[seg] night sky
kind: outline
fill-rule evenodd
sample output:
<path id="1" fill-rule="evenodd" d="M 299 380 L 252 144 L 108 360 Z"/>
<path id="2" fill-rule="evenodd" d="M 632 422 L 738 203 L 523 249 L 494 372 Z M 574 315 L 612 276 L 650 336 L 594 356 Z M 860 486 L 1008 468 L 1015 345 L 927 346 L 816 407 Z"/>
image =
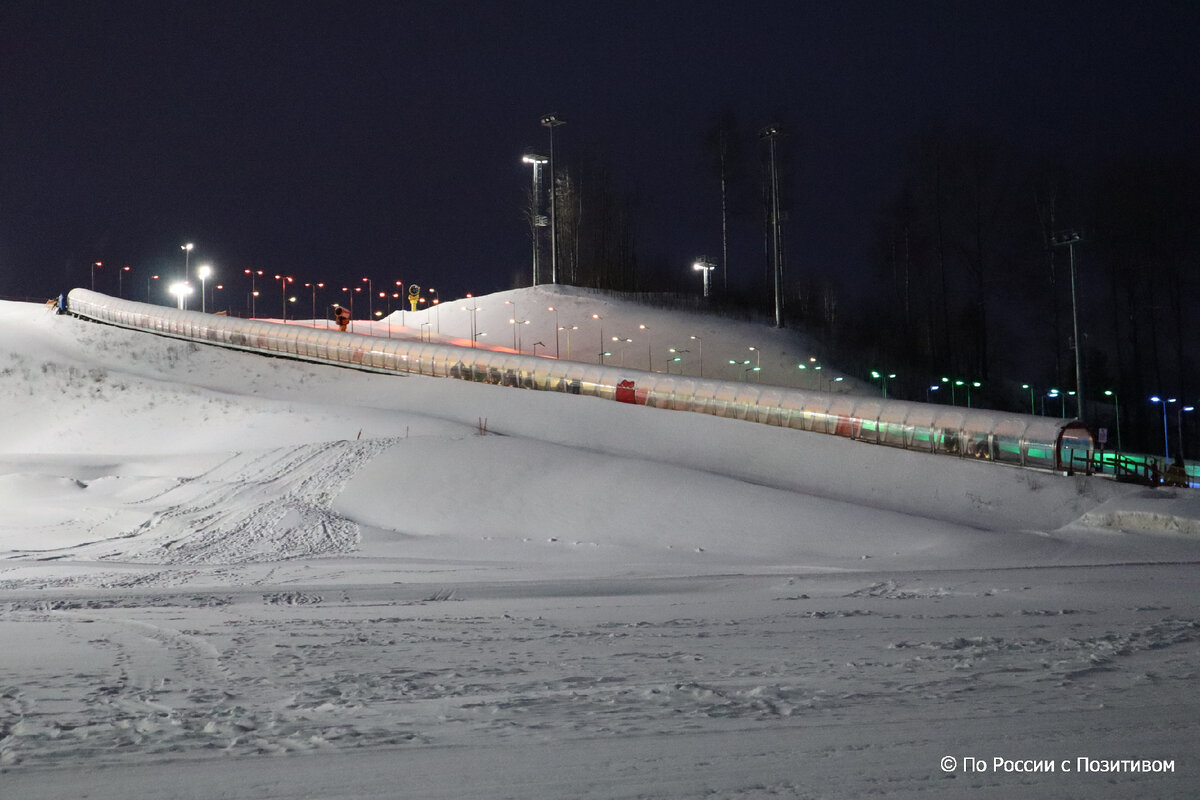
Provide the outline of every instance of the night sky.
<path id="1" fill-rule="evenodd" d="M 897 188 L 905 148 L 919 132 L 936 124 L 977 126 L 1041 151 L 1097 157 L 1129 150 L 1177 154 L 1200 143 L 1200 3 L 1194 2 L 681 2 L 185 2 L 8 2 L 0 8 L 0 297 L 45 297 L 89 282 L 89 263 L 102 261 L 95 287 L 116 294 L 115 266 L 134 267 L 123 293 L 142 300 L 150 273 L 182 273 L 184 241 L 195 243 L 190 264 L 210 263 L 224 281 L 250 267 L 333 283 L 400 280 L 436 287 L 443 298 L 507 289 L 528 280 L 530 248 L 523 212 L 531 174 L 521 154 L 548 151 L 548 135 L 538 119 L 552 111 L 568 122 L 555 131 L 555 158 L 601 157 L 635 199 L 638 259 L 689 266 L 698 255 L 720 249 L 719 196 L 715 177 L 704 164 L 702 135 L 719 113 L 730 109 L 750 131 L 774 121 L 786 126 L 792 208 L 786 230 L 789 273 L 827 273 L 862 282 L 877 214 Z M 761 247 L 737 251 L 730 275 L 761 275 Z M 742 221 L 753 241 L 761 223 Z"/>

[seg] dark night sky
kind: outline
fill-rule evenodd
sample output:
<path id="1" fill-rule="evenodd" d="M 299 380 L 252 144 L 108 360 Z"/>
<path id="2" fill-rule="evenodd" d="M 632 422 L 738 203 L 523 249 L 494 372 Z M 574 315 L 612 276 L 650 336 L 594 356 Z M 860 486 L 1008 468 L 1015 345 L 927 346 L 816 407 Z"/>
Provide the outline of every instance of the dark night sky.
<path id="1" fill-rule="evenodd" d="M 131 264 L 139 275 L 182 270 L 181 243 L 195 242 L 192 264 L 210 262 L 222 277 L 251 266 L 312 281 L 397 280 L 436 286 L 444 297 L 506 289 L 528 272 L 528 230 L 521 216 L 530 174 L 521 153 L 547 150 L 547 133 L 537 120 L 551 110 L 569 122 L 554 135 L 557 157 L 601 153 L 638 200 L 638 253 L 687 267 L 698 254 L 719 252 L 719 199 L 714 178 L 703 166 L 701 134 L 722 109 L 733 109 L 748 127 L 778 121 L 788 126 L 793 210 L 788 229 L 789 270 L 861 275 L 876 214 L 895 189 L 905 147 L 920 130 L 939 122 L 983 127 L 1030 147 L 1099 156 L 1131 149 L 1179 152 L 1200 142 L 1200 3 L 1194 2 L 719 2 L 176 2 L 9 2 L 0 7 L 0 296 L 46 296 L 87 281 L 90 261 Z M 760 275 L 762 252 L 752 246 L 737 253 L 732 269 Z M 116 293 L 115 279 L 102 269 L 96 288 Z"/>

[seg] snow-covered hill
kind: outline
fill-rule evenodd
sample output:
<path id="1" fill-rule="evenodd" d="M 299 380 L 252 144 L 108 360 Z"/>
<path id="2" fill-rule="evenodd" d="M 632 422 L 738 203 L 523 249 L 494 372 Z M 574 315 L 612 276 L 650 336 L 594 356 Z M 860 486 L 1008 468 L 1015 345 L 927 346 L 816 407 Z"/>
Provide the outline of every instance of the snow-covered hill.
<path id="1" fill-rule="evenodd" d="M 1191 491 L 1152 490 L 905 452 L 743 422 L 449 380 L 376 375 L 252 356 L 89 324 L 28 304 L 0 303 L 0 642 L 0 785 L 22 797 L 867 797 L 1193 797 L 1200 776 L 1190 743 L 1198 738 L 1200 504 Z M 647 337 L 610 356 L 644 367 L 669 347 L 705 355 L 706 375 L 746 352 L 764 368 L 748 377 L 807 386 L 805 342 L 784 332 L 632 306 L 602 297 L 534 289 L 451 303 L 389 321 L 424 336 L 510 338 L 517 318 L 520 349 L 568 348 L 554 328 L 576 326 L 570 347 L 611 335 Z M 1078 758 L 1175 760 L 1172 773 L 1062 772 Z M 1054 759 L 1057 773 L 965 770 L 963 758 Z M 847 379 L 836 390 L 871 391 Z"/>

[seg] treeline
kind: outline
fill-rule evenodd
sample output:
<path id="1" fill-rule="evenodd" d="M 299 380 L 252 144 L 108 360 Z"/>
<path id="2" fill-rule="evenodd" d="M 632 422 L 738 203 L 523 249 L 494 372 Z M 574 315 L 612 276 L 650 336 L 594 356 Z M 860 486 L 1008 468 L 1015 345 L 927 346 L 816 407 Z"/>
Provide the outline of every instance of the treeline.
<path id="1" fill-rule="evenodd" d="M 910 378 L 904 387 L 917 400 L 942 377 L 981 382 L 981 395 L 990 406 L 1030 411 L 1074 415 L 1077 368 L 1082 376 L 1085 421 L 1108 430 L 1110 447 L 1116 447 L 1119 407 L 1124 444 L 1156 452 L 1163 441 L 1162 408 L 1149 402 L 1152 395 L 1178 398 L 1167 423 L 1173 441 L 1178 437 L 1180 407 L 1200 404 L 1194 331 L 1200 319 L 1200 199 L 1197 164 L 1190 159 L 1130 155 L 1082 165 L 1025 152 L 979 130 L 932 130 L 909 149 L 902 189 L 883 209 L 875 247 L 878 288 L 863 314 L 850 321 L 843 346 Z M 1060 389 L 1060 399 L 1046 398 L 1051 389 Z"/>
<path id="2" fill-rule="evenodd" d="M 1091 160 L 1030 152 L 979 129 L 933 129 L 918 137 L 905 151 L 901 187 L 894 197 L 882 198 L 874 238 L 869 291 L 850 296 L 836 275 L 815 273 L 809 268 L 785 269 L 785 324 L 813 333 L 846 371 L 885 370 L 898 375 L 888 388 L 892 396 L 949 402 L 941 378 L 981 384 L 972 391 L 973 405 L 1072 416 L 1076 409 L 1076 326 L 1086 421 L 1108 430 L 1109 448 L 1117 446 L 1119 408 L 1121 445 L 1158 453 L 1163 445 L 1162 406 L 1150 403 L 1150 395 L 1178 398 L 1167 414 L 1173 453 L 1181 424 L 1200 432 L 1200 411 L 1193 420 L 1179 410 L 1186 404 L 1200 406 L 1200 369 L 1195 342 L 1200 312 L 1200 171 L 1194 158 L 1131 154 Z M 559 282 L 619 292 L 699 293 L 701 283 L 676 265 L 638 259 L 637 197 L 618 182 L 601 157 L 556 164 Z M 721 252 L 709 254 L 723 307 L 767 314 L 771 282 L 768 151 L 757 132 L 725 113 L 697 138 L 715 208 L 721 208 Z M 803 156 L 785 140 L 777 155 L 785 250 L 805 251 L 786 221 L 795 198 L 797 160 Z M 731 229 L 739 230 L 738 262 L 755 249 L 761 251 L 761 274 L 725 283 Z M 1184 441 L 1200 457 L 1200 435 Z M 761 246 L 744 234 L 760 230 Z"/>

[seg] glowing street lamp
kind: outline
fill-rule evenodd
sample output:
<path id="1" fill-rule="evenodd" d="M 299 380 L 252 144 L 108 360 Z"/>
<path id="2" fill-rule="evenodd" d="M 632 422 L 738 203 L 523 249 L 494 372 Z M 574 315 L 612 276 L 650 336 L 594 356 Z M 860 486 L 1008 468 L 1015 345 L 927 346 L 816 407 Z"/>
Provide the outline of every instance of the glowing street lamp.
<path id="1" fill-rule="evenodd" d="M 518 353 L 522 352 L 523 346 L 518 336 L 520 327 L 522 325 L 527 325 L 531 323 L 529 319 L 520 320 L 510 317 L 509 322 L 513 327 L 513 347 Z"/>
<path id="2" fill-rule="evenodd" d="M 710 262 L 706 258 L 702 258 L 693 263 L 693 270 L 698 271 L 702 273 L 703 297 L 707 299 L 710 295 L 710 276 L 712 271 L 716 265 Z"/>
<path id="3" fill-rule="evenodd" d="M 1182 413 L 1194 411 L 1194 406 L 1180 406 L 1177 412 L 1177 426 L 1179 441 L 1179 459 L 1181 462 L 1185 461 L 1184 448 L 1184 439 L 1182 431 Z"/>
<path id="4" fill-rule="evenodd" d="M 1114 402 L 1117 437 L 1117 450 L 1119 453 L 1122 449 L 1121 438 L 1120 418 L 1119 411 L 1119 402 L 1117 392 L 1113 390 L 1104 390 L 1103 395 L 1112 397 Z"/>
<path id="5" fill-rule="evenodd" d="M 872 379 L 881 380 L 882 388 L 882 396 L 885 400 L 888 396 L 887 389 L 887 381 L 890 379 L 894 379 L 898 376 L 894 373 L 882 373 L 873 370 L 870 374 Z"/>
<path id="6" fill-rule="evenodd" d="M 285 276 L 277 274 L 274 279 L 281 281 L 281 290 L 282 294 L 281 303 L 283 322 L 286 323 L 287 319 L 287 304 L 288 300 L 287 289 L 287 284 L 294 282 L 294 278 L 289 276 Z"/>
<path id="7" fill-rule="evenodd" d="M 472 348 L 476 348 L 478 336 L 477 331 L 477 312 L 481 310 L 479 306 L 475 305 L 473 297 L 469 293 L 467 299 L 471 300 L 471 306 L 461 306 L 460 309 L 465 311 L 468 310 L 471 312 L 471 336 Z"/>
<path id="8" fill-rule="evenodd" d="M 967 399 L 967 407 L 971 409 L 971 388 L 973 387 L 977 389 L 981 387 L 982 383 L 978 381 L 968 382 L 958 381 L 960 385 L 965 383 Z"/>
<path id="9" fill-rule="evenodd" d="M 676 363 L 680 364 L 681 375 L 684 375 L 683 358 L 683 354 L 690 352 L 688 349 L 682 348 L 675 348 L 673 347 L 668 349 L 668 354 L 669 352 L 667 373 L 671 375 L 670 366 L 671 363 Z"/>
<path id="10" fill-rule="evenodd" d="M 1045 399 L 1048 398 L 1052 400 L 1055 399 L 1060 399 L 1060 394 L 1058 388 L 1050 388 L 1046 394 L 1042 397 L 1042 415 L 1045 416 Z M 1063 415 L 1065 417 L 1065 411 Z"/>
<path id="11" fill-rule="evenodd" d="M 206 281 L 212 274 L 212 268 L 208 265 L 203 265 L 198 268 L 198 278 L 201 283 L 202 313 L 206 312 Z"/>
<path id="12" fill-rule="evenodd" d="M 1034 396 L 1034 387 L 1030 384 L 1026 383 L 1021 385 L 1021 388 L 1029 391 L 1030 399 L 1030 414 L 1035 415 Z M 1109 392 L 1105 393 L 1109 395 Z"/>
<path id="13" fill-rule="evenodd" d="M 951 389 L 952 406 L 956 406 L 956 392 L 955 387 L 958 386 L 963 385 L 963 381 L 959 380 L 952 381 L 949 377 L 944 376 L 940 378 L 941 383 L 949 385 Z"/>
<path id="14" fill-rule="evenodd" d="M 604 356 L 606 355 L 604 341 L 603 317 L 598 314 L 593 313 L 592 318 L 600 322 L 600 345 L 599 362 L 602 366 L 604 363 Z"/>
<path id="15" fill-rule="evenodd" d="M 699 348 L 699 377 L 703 377 L 704 362 L 703 355 L 703 341 L 701 337 L 693 335 L 690 335 L 690 339 L 698 342 Z"/>
<path id="16" fill-rule="evenodd" d="M 119 291 L 118 296 L 123 298 L 123 277 L 124 273 L 132 271 L 132 267 L 126 265 L 121 268 L 118 272 L 119 282 Z"/>
<path id="17" fill-rule="evenodd" d="M 809 384 L 808 388 L 812 391 L 813 387 L 814 379 L 820 377 L 816 374 L 823 368 L 817 362 L 817 357 L 810 357 L 808 363 L 802 363 L 797 365 L 799 369 L 806 371 L 809 377 Z"/>
<path id="18" fill-rule="evenodd" d="M 611 336 L 612 341 L 620 344 L 620 361 L 619 366 L 623 366 L 623 360 L 625 349 L 628 344 L 632 343 L 632 339 L 627 337 Z"/>
<path id="19" fill-rule="evenodd" d="M 183 283 L 188 283 L 190 279 L 189 268 L 189 261 L 190 253 L 194 248 L 194 244 L 189 242 L 180 246 L 182 251 L 183 250 L 185 254 L 185 270 L 183 278 Z"/>
<path id="20" fill-rule="evenodd" d="M 304 283 L 303 286 L 311 289 L 312 307 L 312 318 L 315 326 L 315 321 L 316 317 L 315 313 L 316 299 L 316 292 L 318 288 L 324 288 L 324 282 L 318 282 L 316 283 Z M 328 314 L 325 314 L 325 326 L 329 328 Z"/>
<path id="21" fill-rule="evenodd" d="M 1152 403 L 1159 403 L 1162 405 L 1163 417 L 1164 439 L 1164 469 L 1170 463 L 1169 450 L 1169 439 L 1167 419 L 1167 405 L 1178 402 L 1176 398 L 1170 398 L 1164 399 L 1156 395 L 1149 398 Z"/>
<path id="22" fill-rule="evenodd" d="M 96 267 L 102 267 L 102 262 L 96 261 L 91 263 L 90 267 L 91 279 L 91 290 L 94 292 L 95 288 L 94 276 Z"/>
<path id="23" fill-rule="evenodd" d="M 191 294 L 193 290 L 191 286 L 185 282 L 176 282 L 169 287 L 169 292 L 177 297 L 177 308 L 182 311 L 185 307 L 185 300 L 186 296 Z"/>
<path id="24" fill-rule="evenodd" d="M 351 290 L 350 287 L 342 287 L 342 292 L 348 294 L 350 306 L 349 308 L 350 314 L 349 330 L 353 333 L 354 298 L 355 290 Z"/>
<path id="25" fill-rule="evenodd" d="M 554 312 L 556 340 L 556 352 L 555 357 L 556 359 L 560 357 L 559 331 L 564 330 L 559 324 L 558 309 L 553 306 L 548 306 L 546 310 Z M 569 358 L 569 344 L 568 346 L 568 360 Z"/>

